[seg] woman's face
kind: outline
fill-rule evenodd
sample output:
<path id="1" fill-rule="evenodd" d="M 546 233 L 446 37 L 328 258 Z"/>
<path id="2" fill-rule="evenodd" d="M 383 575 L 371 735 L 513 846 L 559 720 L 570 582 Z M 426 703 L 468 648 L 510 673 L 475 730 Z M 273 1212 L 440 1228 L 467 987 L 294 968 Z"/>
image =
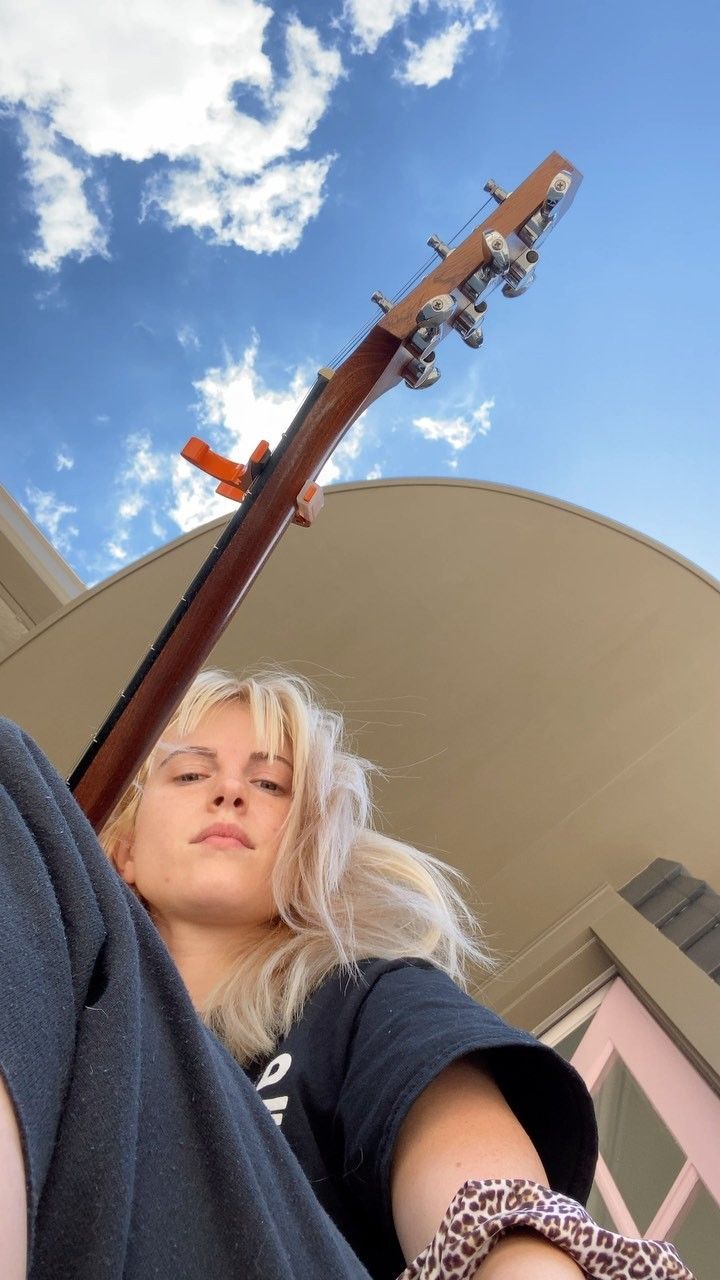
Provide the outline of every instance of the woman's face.
<path id="1" fill-rule="evenodd" d="M 271 764 L 256 737 L 249 709 L 240 703 L 229 703 L 211 711 L 185 739 L 171 733 L 163 737 L 163 746 L 141 797 L 131 846 L 119 858 L 121 874 L 147 901 L 157 924 L 178 922 L 212 924 L 226 928 L 267 923 L 275 914 L 270 888 L 270 878 L 292 797 L 292 752 L 286 745 Z"/>

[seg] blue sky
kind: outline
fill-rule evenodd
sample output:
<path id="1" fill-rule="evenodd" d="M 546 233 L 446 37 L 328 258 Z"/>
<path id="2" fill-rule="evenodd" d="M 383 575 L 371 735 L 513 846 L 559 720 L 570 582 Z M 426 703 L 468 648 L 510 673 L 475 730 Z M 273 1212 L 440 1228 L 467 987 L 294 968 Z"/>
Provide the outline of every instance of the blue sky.
<path id="1" fill-rule="evenodd" d="M 533 489 L 595 510 L 659 539 L 720 578 L 716 219 L 720 193 L 716 140 L 718 16 L 712 5 L 606 1 L 365 0 L 273 7 L 250 0 L 155 0 L 141 7 L 91 0 L 0 0 L 4 43 L 0 52 L 1 299 L 3 481 L 86 582 L 95 582 L 230 506 L 177 456 L 188 435 L 200 434 L 241 461 L 262 435 L 277 440 L 313 375 L 373 313 L 372 290 L 393 294 L 429 255 L 424 243 L 432 231 L 447 240 L 483 202 L 486 178 L 514 187 L 554 148 L 584 171 L 585 181 L 568 215 L 547 243 L 532 291 L 518 301 L 492 297 L 480 353 L 446 339 L 438 354 L 443 380 L 423 394 L 398 388 L 375 405 L 332 460 L 329 479 L 427 475 L 469 477 Z"/>

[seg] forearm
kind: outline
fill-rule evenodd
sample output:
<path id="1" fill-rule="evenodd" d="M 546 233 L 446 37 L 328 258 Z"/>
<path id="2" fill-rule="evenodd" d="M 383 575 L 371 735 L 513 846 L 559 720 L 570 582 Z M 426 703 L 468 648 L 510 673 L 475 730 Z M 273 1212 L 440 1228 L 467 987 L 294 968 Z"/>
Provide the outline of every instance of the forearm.
<path id="1" fill-rule="evenodd" d="M 474 1280 L 585 1280 L 585 1273 L 564 1250 L 544 1239 L 537 1232 L 516 1230 L 510 1233 L 496 1245 L 475 1274 Z"/>
<path id="2" fill-rule="evenodd" d="M 24 1162 L 20 1135 L 13 1105 L 2 1076 L 0 1076 L 0 1255 L 3 1260 L 3 1276 L 8 1280 L 19 1280 L 26 1275 L 26 1196 Z"/>

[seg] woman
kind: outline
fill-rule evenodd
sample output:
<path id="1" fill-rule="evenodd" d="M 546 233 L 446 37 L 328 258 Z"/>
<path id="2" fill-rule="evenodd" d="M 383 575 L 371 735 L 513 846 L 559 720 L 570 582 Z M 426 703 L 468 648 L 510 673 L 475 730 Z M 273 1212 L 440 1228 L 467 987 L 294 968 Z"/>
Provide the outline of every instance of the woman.
<path id="1" fill-rule="evenodd" d="M 117 1058 L 118 1035 L 133 1050 L 140 1034 L 145 1065 L 166 1059 L 161 1082 L 149 1067 L 123 1080 L 142 1095 L 142 1078 L 152 1078 L 135 1116 L 139 1130 L 151 1131 L 158 1159 L 141 1162 L 131 1203 L 124 1205 L 123 1275 L 143 1275 L 136 1260 L 139 1236 L 158 1249 L 156 1237 L 170 1203 L 174 1222 L 161 1249 L 163 1274 L 196 1275 L 214 1230 L 247 1266 L 268 1247 L 266 1159 L 247 1195 L 260 1222 L 240 1239 L 228 1233 L 224 1208 L 238 1179 L 238 1062 L 256 1086 L 273 1140 L 249 1107 L 260 1138 L 252 1153 L 268 1157 L 279 1183 L 280 1235 L 292 1234 L 290 1275 L 357 1275 L 339 1237 L 320 1218 L 294 1180 L 294 1167 L 272 1121 L 290 1142 L 315 1194 L 373 1277 L 395 1277 L 434 1237 L 445 1241 L 445 1263 L 428 1260 L 411 1274 L 480 1277 L 481 1280 L 578 1280 L 587 1257 L 572 1236 L 572 1222 L 558 1244 L 556 1224 L 568 1204 L 544 1188 L 584 1199 L 592 1176 L 596 1141 L 590 1101 L 576 1073 L 537 1041 L 509 1027 L 461 993 L 463 964 L 483 961 L 473 921 L 438 862 L 371 830 L 366 763 L 342 749 L 340 720 L 317 707 L 299 680 L 277 675 L 239 681 L 225 673 L 202 673 L 114 813 L 101 837 L 111 861 L 135 896 L 128 907 L 131 929 L 113 902 L 112 930 L 88 940 L 89 920 L 82 919 L 85 1032 L 94 1051 L 85 1057 L 92 1078 L 72 1081 L 87 1147 L 87 1100 L 112 1070 L 102 1058 L 103 1032 Z M 109 1127 L 102 1107 L 95 1108 L 100 1131 L 91 1131 L 105 1158 L 118 1133 L 127 1153 L 126 1107 L 116 1105 Z M 124 1010 L 118 972 L 128 975 L 128 949 L 139 967 L 140 999 Z M 172 1169 L 173 1193 L 154 1212 L 147 1208 L 161 1170 Z M 98 1212 L 97 1237 L 103 1243 L 119 1233 L 116 1213 Z M 484 1180 L 482 1203 L 469 1193 L 445 1216 L 451 1200 L 467 1180 Z M 226 1144 L 233 1154 L 219 1177 L 216 1158 Z M 687 1276 L 685 1269 L 647 1271 L 648 1276 Z M 543 1213 L 553 1212 L 555 1227 L 548 1233 Z"/>

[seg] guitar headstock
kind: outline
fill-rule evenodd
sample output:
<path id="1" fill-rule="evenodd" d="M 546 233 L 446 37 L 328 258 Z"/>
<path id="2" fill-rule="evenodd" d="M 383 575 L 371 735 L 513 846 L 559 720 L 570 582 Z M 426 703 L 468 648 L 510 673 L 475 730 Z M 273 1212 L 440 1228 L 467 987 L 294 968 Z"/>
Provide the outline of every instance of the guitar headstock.
<path id="1" fill-rule="evenodd" d="M 408 294 L 394 305 L 378 292 L 372 298 L 385 314 L 375 327 L 399 340 L 401 345 L 393 362 L 393 373 L 413 389 L 429 388 L 441 376 L 434 361 L 437 345 L 453 329 L 470 348 L 478 349 L 483 341 L 482 324 L 489 294 L 499 286 L 504 297 L 515 298 L 526 292 L 533 279 L 540 254 L 537 249 L 570 206 L 582 179 L 580 172 L 559 153 L 552 153 L 531 175 L 509 194 L 491 180 L 484 186 L 496 203 L 496 209 L 455 248 L 450 249 L 435 235 L 427 241 L 441 259 L 437 266 Z"/>

